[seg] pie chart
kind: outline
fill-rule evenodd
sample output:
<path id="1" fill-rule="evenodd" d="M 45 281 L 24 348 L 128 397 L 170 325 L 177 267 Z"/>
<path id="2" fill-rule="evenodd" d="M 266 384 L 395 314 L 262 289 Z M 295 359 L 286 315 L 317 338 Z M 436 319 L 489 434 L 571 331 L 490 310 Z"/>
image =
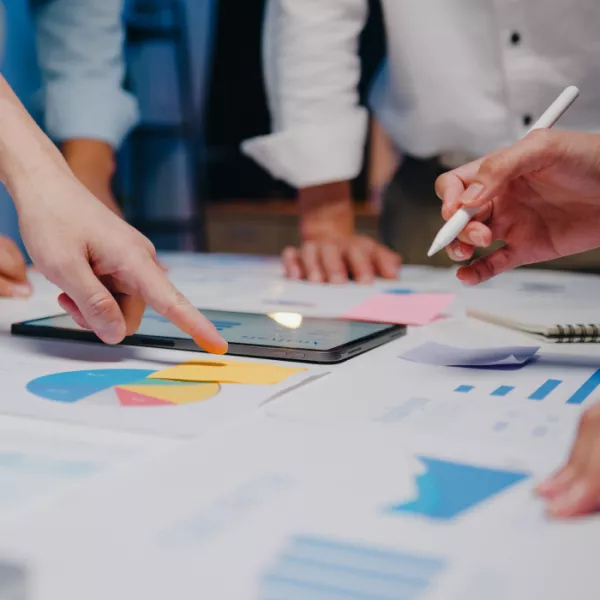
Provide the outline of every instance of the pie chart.
<path id="1" fill-rule="evenodd" d="M 220 389 L 219 384 L 213 383 L 181 382 L 147 378 L 156 371 L 136 369 L 101 369 L 74 371 L 50 374 L 30 381 L 26 387 L 29 392 L 46 400 L 67 404 L 75 404 L 130 407 L 150 407 L 183 405 L 207 400 L 217 395 Z"/>

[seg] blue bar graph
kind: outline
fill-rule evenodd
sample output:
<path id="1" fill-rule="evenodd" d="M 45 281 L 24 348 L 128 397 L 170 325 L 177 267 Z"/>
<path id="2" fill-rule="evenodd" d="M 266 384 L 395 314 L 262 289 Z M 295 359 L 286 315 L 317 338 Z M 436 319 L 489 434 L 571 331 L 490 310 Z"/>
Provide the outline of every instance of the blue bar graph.
<path id="1" fill-rule="evenodd" d="M 468 385 L 460 385 L 453 391 L 461 393 L 466 393 L 472 391 L 474 388 L 474 386 Z"/>
<path id="2" fill-rule="evenodd" d="M 258 597 L 262 600 L 287 599 L 338 600 L 419 600 L 435 582 L 445 568 L 445 561 L 434 557 L 421 556 L 389 549 L 308 536 L 298 536 L 289 540 L 270 568 L 263 574 L 261 587 Z"/>
<path id="3" fill-rule="evenodd" d="M 513 386 L 508 386 L 504 385 L 499 387 L 491 393 L 492 396 L 503 397 L 507 395 L 516 388 Z"/>
<path id="4" fill-rule="evenodd" d="M 549 379 L 543 384 L 534 392 L 529 396 L 529 399 L 534 400 L 543 400 L 562 383 L 562 380 Z"/>
<path id="5" fill-rule="evenodd" d="M 566 404 L 572 404 L 579 405 L 583 403 L 600 385 L 600 370 L 597 370 L 569 399 Z"/>

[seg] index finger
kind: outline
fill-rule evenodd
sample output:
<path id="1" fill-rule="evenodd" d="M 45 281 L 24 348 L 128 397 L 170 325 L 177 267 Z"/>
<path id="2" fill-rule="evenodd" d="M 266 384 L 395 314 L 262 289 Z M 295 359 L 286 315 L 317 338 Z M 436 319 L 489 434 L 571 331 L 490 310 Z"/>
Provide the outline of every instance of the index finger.
<path id="1" fill-rule="evenodd" d="M 164 272 L 153 260 L 149 259 L 147 263 L 138 271 L 144 274 L 134 284 L 143 300 L 158 313 L 167 319 L 183 332 L 191 336 L 198 345 L 210 353 L 217 354 L 223 354 L 227 352 L 228 345 L 211 322 L 203 316 L 177 288 L 173 285 Z"/>
<path id="2" fill-rule="evenodd" d="M 448 172 L 440 176 L 435 183 L 435 190 L 438 197 L 443 202 L 442 211 L 443 219 L 448 219 L 459 209 L 461 204 L 460 199 L 478 172 L 483 159 L 479 159 Z"/>

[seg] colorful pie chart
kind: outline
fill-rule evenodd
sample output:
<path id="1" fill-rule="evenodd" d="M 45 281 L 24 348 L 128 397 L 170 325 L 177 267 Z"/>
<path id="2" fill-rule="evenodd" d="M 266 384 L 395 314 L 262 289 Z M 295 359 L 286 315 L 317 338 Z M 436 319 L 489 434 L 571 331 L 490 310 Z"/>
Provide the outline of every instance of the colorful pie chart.
<path id="1" fill-rule="evenodd" d="M 75 371 L 51 374 L 35 379 L 28 383 L 27 390 L 36 396 L 52 401 L 67 404 L 78 404 L 132 407 L 169 406 L 189 404 L 209 399 L 218 394 L 220 387 L 217 383 L 195 383 L 148 379 L 155 371 L 135 369 L 103 369 Z"/>

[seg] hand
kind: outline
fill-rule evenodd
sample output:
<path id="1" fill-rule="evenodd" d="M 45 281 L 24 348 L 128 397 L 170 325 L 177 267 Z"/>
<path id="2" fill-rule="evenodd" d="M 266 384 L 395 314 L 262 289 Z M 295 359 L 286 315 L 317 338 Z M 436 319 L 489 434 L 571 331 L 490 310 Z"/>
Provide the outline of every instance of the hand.
<path id="1" fill-rule="evenodd" d="M 43 274 L 65 292 L 59 298 L 60 304 L 80 326 L 91 329 L 107 344 L 116 344 L 138 329 L 146 303 L 189 335 L 201 346 L 210 352 L 222 354 L 227 350 L 227 345 L 215 328 L 171 283 L 157 262 L 155 250 L 150 241 L 98 202 L 72 174 L 59 156 L 43 167 L 29 173 L 28 177 L 13 179 L 8 186 L 17 206 L 23 239 L 34 262 Z"/>
<path id="2" fill-rule="evenodd" d="M 27 269 L 25 260 L 21 252 L 15 243 L 9 238 L 0 236 L 0 296 L 18 298 L 28 298 L 32 293 L 32 288 L 27 278 Z"/>
<path id="3" fill-rule="evenodd" d="M 581 420 L 575 444 L 567 465 L 546 481 L 538 486 L 537 492 L 540 496 L 548 501 L 548 515 L 559 518 L 572 517 L 586 514 L 595 511 L 600 505 L 600 404 L 597 404 L 584 413 Z"/>
<path id="4" fill-rule="evenodd" d="M 462 205 L 481 209 L 475 220 L 468 224 L 457 240 L 446 249 L 452 260 L 463 261 L 471 258 L 475 247 L 487 247 L 494 241 L 505 241 L 504 247 L 458 271 L 458 277 L 467 284 L 478 284 L 514 267 L 553 259 L 588 250 L 600 246 L 600 136 L 580 133 L 540 130 L 532 133 L 519 143 L 443 175 L 436 183 L 436 192 L 443 201 L 442 214 L 447 221 Z"/>
<path id="5" fill-rule="evenodd" d="M 301 234 L 303 241 L 301 249 L 289 247 L 284 250 L 282 257 L 286 275 L 292 279 L 307 279 L 312 282 L 346 283 L 350 277 L 360 283 L 371 283 L 377 275 L 390 279 L 396 279 L 401 262 L 400 256 L 388 248 L 369 238 L 357 235 L 354 228 L 354 211 L 348 182 L 342 182 L 313 187 L 300 191 L 299 196 L 301 219 Z"/>
<path id="6" fill-rule="evenodd" d="M 101 141 L 89 139 L 74 139 L 63 142 L 61 147 L 64 157 L 74 174 L 85 187 L 108 208 L 117 215 L 122 216 L 122 212 L 112 192 L 112 181 L 116 167 L 113 149 L 109 144 Z"/>
<path id="7" fill-rule="evenodd" d="M 330 282 L 336 284 L 346 283 L 350 277 L 360 284 L 371 284 L 377 275 L 391 280 L 396 278 L 401 264 L 400 256 L 386 247 L 367 237 L 355 235 L 339 236 L 333 230 L 330 238 L 306 241 L 300 249 L 289 247 L 284 250 L 282 257 L 286 274 L 291 279 L 306 279 L 314 283 Z"/>

